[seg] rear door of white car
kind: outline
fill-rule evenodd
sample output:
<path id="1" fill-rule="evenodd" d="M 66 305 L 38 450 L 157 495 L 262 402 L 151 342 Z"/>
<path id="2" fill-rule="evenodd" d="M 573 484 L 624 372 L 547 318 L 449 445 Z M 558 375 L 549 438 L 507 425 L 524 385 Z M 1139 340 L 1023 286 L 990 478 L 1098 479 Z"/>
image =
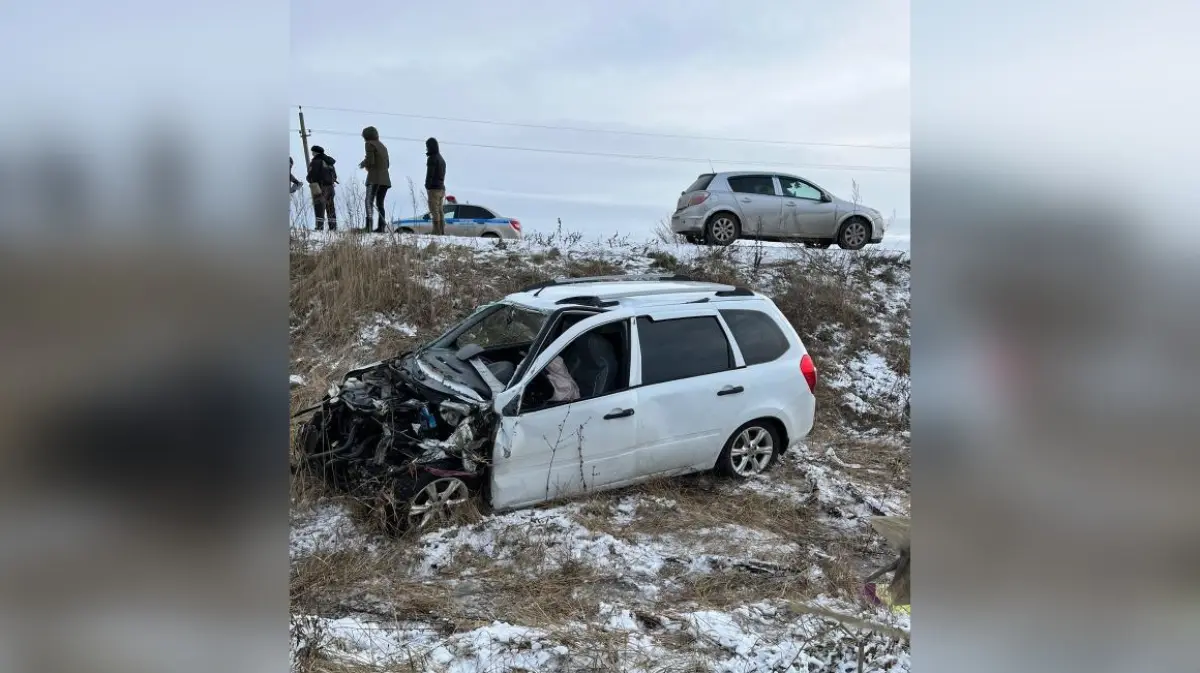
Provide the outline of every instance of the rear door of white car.
<path id="1" fill-rule="evenodd" d="M 641 366 L 635 374 L 637 397 L 636 419 L 638 452 L 637 469 L 639 476 L 681 473 L 711 468 L 728 436 L 743 421 L 744 393 L 750 382 L 725 324 L 716 310 L 705 307 L 674 308 L 643 313 L 636 318 L 634 328 Z"/>

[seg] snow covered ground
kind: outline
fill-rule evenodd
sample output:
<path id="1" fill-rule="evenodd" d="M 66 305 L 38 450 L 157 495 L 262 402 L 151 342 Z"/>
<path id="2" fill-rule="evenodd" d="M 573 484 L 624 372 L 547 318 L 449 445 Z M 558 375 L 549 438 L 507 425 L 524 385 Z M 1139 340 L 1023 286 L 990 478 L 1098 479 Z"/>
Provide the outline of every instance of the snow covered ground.
<path id="1" fill-rule="evenodd" d="M 660 271 L 701 262 L 716 254 L 754 278 L 760 291 L 798 291 L 787 275 L 798 263 L 855 279 L 847 300 L 871 317 L 855 328 L 835 314 L 804 336 L 819 363 L 826 411 L 806 443 L 783 457 L 772 473 L 741 483 L 700 475 L 512 512 L 481 515 L 472 522 L 398 540 L 379 536 L 352 504 L 332 497 L 294 497 L 290 546 L 292 570 L 292 652 L 299 670 L 474 672 L 531 671 L 909 671 L 909 618 L 858 599 L 859 579 L 891 558 L 866 521 L 869 516 L 908 513 L 908 273 L 906 254 L 813 250 L 785 245 L 741 243 L 725 251 L 675 243 L 533 237 L 517 243 L 391 235 L 359 239 L 372 244 L 453 247 L 480 263 L 517 257 L 539 265 L 554 257 L 608 262 L 628 273 Z M 401 310 L 361 315 L 350 337 L 369 350 L 388 337 L 410 338 L 419 331 L 414 317 Z M 311 383 L 336 363 L 318 370 L 307 353 L 293 365 Z M 306 232 L 307 249 L 355 235 Z"/>

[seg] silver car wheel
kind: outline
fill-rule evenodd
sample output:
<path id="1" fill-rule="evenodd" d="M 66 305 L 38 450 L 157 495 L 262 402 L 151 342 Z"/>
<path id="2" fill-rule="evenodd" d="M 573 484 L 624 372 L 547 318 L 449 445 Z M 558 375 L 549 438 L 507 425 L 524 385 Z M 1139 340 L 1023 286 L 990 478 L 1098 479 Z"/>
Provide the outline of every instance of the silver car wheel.
<path id="1" fill-rule="evenodd" d="M 862 222 L 856 220 L 847 224 L 842 238 L 849 247 L 856 248 L 865 244 L 868 237 L 868 233 L 865 226 Z"/>
<path id="2" fill-rule="evenodd" d="M 773 437 L 767 429 L 759 426 L 752 426 L 743 430 L 735 440 L 731 448 L 730 457 L 734 471 L 739 475 L 745 477 L 760 473 L 767 468 L 774 454 Z"/>
<path id="3" fill-rule="evenodd" d="M 415 528 L 423 528 L 435 519 L 444 517 L 469 501 L 469 491 L 466 484 L 461 479 L 450 477 L 438 479 L 428 484 L 411 499 L 408 514 L 410 524 Z"/>
<path id="4" fill-rule="evenodd" d="M 736 223 L 730 218 L 726 216 L 721 216 L 714 220 L 711 226 L 712 235 L 715 242 L 722 244 L 732 242 L 736 236 Z"/>

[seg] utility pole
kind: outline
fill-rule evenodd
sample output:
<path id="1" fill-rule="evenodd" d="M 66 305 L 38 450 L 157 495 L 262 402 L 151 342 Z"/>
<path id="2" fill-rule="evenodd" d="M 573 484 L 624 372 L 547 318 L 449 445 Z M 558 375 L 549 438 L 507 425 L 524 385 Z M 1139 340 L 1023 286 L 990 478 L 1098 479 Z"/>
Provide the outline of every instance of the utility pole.
<path id="1" fill-rule="evenodd" d="M 302 141 L 305 159 L 305 168 L 306 172 L 311 160 L 308 140 L 310 134 L 306 129 L 302 108 L 298 106 L 299 112 L 299 123 L 300 129 L 299 133 L 301 137 Z"/>

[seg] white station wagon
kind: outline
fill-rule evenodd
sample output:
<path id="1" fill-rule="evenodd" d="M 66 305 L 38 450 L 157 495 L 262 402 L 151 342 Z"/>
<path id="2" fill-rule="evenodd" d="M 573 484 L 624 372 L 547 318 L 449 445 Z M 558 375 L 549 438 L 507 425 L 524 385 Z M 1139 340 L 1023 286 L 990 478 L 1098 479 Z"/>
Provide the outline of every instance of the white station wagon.
<path id="1" fill-rule="evenodd" d="M 814 420 L 816 369 L 799 336 L 768 297 L 742 288 L 669 276 L 617 276 L 547 281 L 482 307 L 437 339 L 412 352 L 349 372 L 316 407 L 302 434 L 302 449 L 335 483 L 358 489 L 364 484 L 390 484 L 388 496 L 401 527 L 422 527 L 476 496 L 493 509 L 508 509 L 625 486 L 653 478 L 715 469 L 738 479 L 767 471 L 782 452 L 808 434 Z"/>

